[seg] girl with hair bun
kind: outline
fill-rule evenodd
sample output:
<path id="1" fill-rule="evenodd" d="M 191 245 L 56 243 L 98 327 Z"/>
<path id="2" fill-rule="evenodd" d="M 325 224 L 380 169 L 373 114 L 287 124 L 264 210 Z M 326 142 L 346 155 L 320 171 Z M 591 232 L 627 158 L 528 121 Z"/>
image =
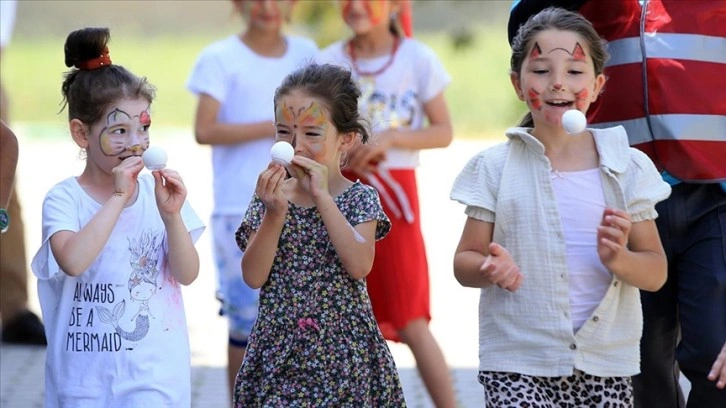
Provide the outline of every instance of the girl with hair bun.
<path id="1" fill-rule="evenodd" d="M 70 33 L 65 44 L 65 65 L 70 68 L 62 84 L 63 108 L 67 107 L 71 137 L 86 154 L 86 166 L 81 174 L 63 180 L 50 189 L 43 202 L 41 246 L 32 262 L 32 269 L 38 280 L 38 290 L 48 341 L 45 380 L 46 407 L 190 407 L 190 351 L 181 286 L 191 284 L 199 273 L 199 259 L 194 244 L 205 227 L 186 200 L 187 192 L 179 172 L 166 168 L 142 175 L 142 154 L 150 145 L 151 106 L 155 89 L 144 79 L 111 62 L 108 45 L 110 34 L 108 28 L 85 28 Z"/>

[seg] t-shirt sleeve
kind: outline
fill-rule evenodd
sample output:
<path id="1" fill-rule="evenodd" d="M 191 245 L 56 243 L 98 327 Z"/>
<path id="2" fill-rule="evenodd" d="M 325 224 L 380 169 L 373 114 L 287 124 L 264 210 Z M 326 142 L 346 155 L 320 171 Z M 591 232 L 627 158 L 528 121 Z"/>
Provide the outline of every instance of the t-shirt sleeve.
<path id="1" fill-rule="evenodd" d="M 259 229 L 265 209 L 264 205 L 257 195 L 255 194 L 248 208 L 241 224 L 235 233 L 235 239 L 240 250 L 245 251 L 249 243 L 249 239 L 251 234 Z"/>
<path id="2" fill-rule="evenodd" d="M 187 200 L 184 204 L 181 210 L 181 215 L 187 230 L 190 233 L 193 243 L 196 243 L 204 231 L 206 227 L 203 222 Z"/>
<path id="3" fill-rule="evenodd" d="M 432 49 L 424 44 L 420 44 L 421 48 L 421 55 L 419 63 L 416 67 L 419 71 L 418 76 L 420 82 L 419 86 L 421 98 L 424 103 L 428 102 L 438 95 L 448 87 L 452 80 L 441 61 Z"/>
<path id="4" fill-rule="evenodd" d="M 632 182 L 628 183 L 626 193 L 627 210 L 630 215 L 632 222 L 638 222 L 657 218 L 657 213 L 654 206 L 659 202 L 665 200 L 671 194 L 671 188 L 669 184 L 664 181 L 651 160 L 646 154 L 634 148 L 630 148 L 631 156 L 631 163 L 627 171 L 631 172 Z"/>
<path id="5" fill-rule="evenodd" d="M 50 246 L 50 239 L 56 232 L 65 230 L 75 232 L 80 231 L 80 222 L 77 216 L 74 215 L 78 206 L 70 192 L 64 189 L 54 188 L 45 197 L 42 208 L 42 243 L 31 263 L 31 269 L 33 273 L 37 278 L 42 280 L 49 279 L 60 272 L 60 268 L 55 259 Z"/>
<path id="6" fill-rule="evenodd" d="M 208 48 L 203 50 L 196 62 L 188 79 L 187 84 L 188 90 L 197 95 L 206 94 L 210 96 L 222 104 L 226 100 L 227 81 L 224 61 L 217 54 L 213 52 L 214 48 Z"/>
<path id="7" fill-rule="evenodd" d="M 379 240 L 383 238 L 390 232 L 391 226 L 390 220 L 383 210 L 378 192 L 372 187 L 364 185 L 360 185 L 361 188 L 357 190 L 357 194 L 352 202 L 351 210 L 347 212 L 346 218 L 352 227 L 370 221 L 377 221 L 375 239 Z"/>
<path id="8" fill-rule="evenodd" d="M 453 185 L 449 198 L 467 206 L 465 212 L 469 216 L 476 219 L 487 222 L 494 222 L 498 190 L 499 186 L 498 182 L 501 176 L 492 165 L 493 161 L 490 152 L 484 151 L 470 159 L 456 178 Z"/>

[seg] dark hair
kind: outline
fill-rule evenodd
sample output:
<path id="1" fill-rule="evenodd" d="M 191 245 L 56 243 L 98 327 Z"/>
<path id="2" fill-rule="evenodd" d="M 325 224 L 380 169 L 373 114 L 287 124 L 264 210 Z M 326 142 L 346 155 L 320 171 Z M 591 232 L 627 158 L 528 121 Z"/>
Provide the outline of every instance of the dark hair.
<path id="1" fill-rule="evenodd" d="M 294 71 L 286 76 L 274 94 L 274 109 L 277 110 L 277 105 L 280 98 L 296 90 L 300 90 L 312 97 L 319 99 L 320 103 L 326 108 L 331 116 L 331 121 L 339 133 L 355 132 L 360 135 L 363 143 L 367 142 L 370 136 L 366 122 L 361 116 L 358 109 L 358 103 L 361 93 L 349 70 L 335 65 L 310 63 Z"/>
<path id="2" fill-rule="evenodd" d="M 155 88 L 143 77 L 136 76 L 121 65 L 109 64 L 101 66 L 95 69 L 78 69 L 77 67 L 102 55 L 110 39 L 110 30 L 106 28 L 96 28 L 88 27 L 71 32 L 68 36 L 64 45 L 65 57 L 65 65 L 72 69 L 65 74 L 61 90 L 63 97 L 61 112 L 67 105 L 69 120 L 77 119 L 89 125 L 97 122 L 111 103 L 126 97 L 142 97 L 151 103 L 155 96 Z"/>
<path id="3" fill-rule="evenodd" d="M 524 59 L 534 37 L 541 32 L 552 29 L 562 31 L 568 31 L 579 35 L 584 39 L 590 52 L 594 67 L 595 75 L 603 74 L 605 64 L 609 57 L 606 47 L 606 41 L 600 37 L 590 22 L 578 13 L 555 7 L 548 7 L 528 19 L 518 30 L 516 35 L 512 41 L 512 53 L 510 63 L 510 72 L 520 75 Z M 532 115 L 528 112 L 521 120 L 519 126 L 528 127 L 533 126 Z"/>

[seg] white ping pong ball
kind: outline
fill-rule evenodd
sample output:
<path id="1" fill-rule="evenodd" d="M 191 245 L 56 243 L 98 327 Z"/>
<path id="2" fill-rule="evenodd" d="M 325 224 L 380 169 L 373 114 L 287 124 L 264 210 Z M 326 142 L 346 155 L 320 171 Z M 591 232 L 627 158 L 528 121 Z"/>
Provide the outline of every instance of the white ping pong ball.
<path id="1" fill-rule="evenodd" d="M 143 153 L 142 158 L 144 165 L 150 170 L 160 170 L 166 167 L 166 162 L 168 157 L 166 152 L 162 148 L 154 146 L 155 147 L 150 147 Z"/>
<path id="2" fill-rule="evenodd" d="M 570 134 L 578 134 L 584 131 L 587 125 L 587 121 L 585 116 L 580 110 L 573 109 L 565 112 L 562 116 L 562 125 L 565 130 Z"/>
<path id="3" fill-rule="evenodd" d="M 272 147 L 270 153 L 272 161 L 273 161 L 282 165 L 288 165 L 294 157 L 294 150 L 293 146 L 289 143 L 284 141 L 277 141 Z"/>

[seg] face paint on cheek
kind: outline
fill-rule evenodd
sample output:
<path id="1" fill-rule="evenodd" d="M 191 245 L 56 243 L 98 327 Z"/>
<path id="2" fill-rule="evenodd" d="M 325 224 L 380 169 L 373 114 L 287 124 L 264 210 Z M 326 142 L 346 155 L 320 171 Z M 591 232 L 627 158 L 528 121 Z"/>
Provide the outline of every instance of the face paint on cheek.
<path id="1" fill-rule="evenodd" d="M 575 98 L 575 105 L 577 109 L 583 111 L 586 106 L 587 105 L 590 94 L 588 90 L 584 89 L 574 94 Z"/>
<path id="2" fill-rule="evenodd" d="M 531 89 L 527 93 L 531 108 L 535 110 L 541 110 L 542 106 L 542 103 L 540 97 L 540 93 L 533 89 Z"/>

